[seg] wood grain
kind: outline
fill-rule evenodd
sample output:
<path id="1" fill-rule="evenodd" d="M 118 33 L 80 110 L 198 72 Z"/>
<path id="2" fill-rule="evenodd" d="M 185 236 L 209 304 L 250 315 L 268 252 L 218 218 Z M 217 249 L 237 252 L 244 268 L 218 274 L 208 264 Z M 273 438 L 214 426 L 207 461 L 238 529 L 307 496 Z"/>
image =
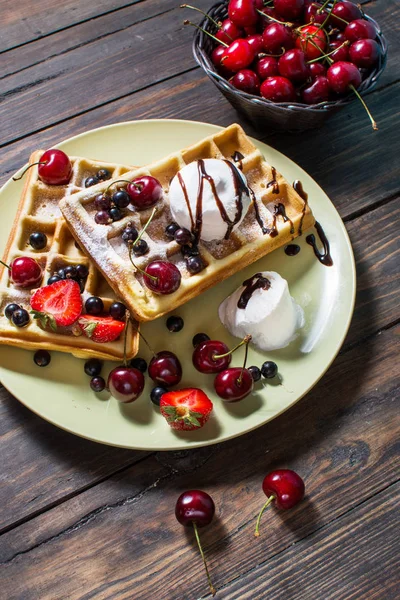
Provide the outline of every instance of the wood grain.
<path id="1" fill-rule="evenodd" d="M 399 393 L 397 366 L 400 332 L 391 329 L 339 357 L 320 384 L 289 412 L 257 431 L 223 445 L 192 473 L 172 473 L 163 478 L 164 471 L 154 470 L 153 458 L 139 465 L 139 474 L 145 472 L 139 487 L 147 491 L 136 501 L 105 504 L 100 500 L 108 495 L 109 481 L 81 494 L 75 524 L 71 526 L 75 501 L 63 505 L 29 523 L 3 536 L 6 560 L 3 566 L 3 588 L 8 598 L 30 600 L 37 597 L 46 600 L 61 594 L 70 599 L 130 598 L 140 590 L 141 598 L 155 597 L 159 600 L 193 599 L 206 592 L 204 576 L 190 535 L 186 536 L 173 517 L 174 502 L 181 490 L 197 487 L 209 491 L 215 499 L 218 517 L 215 524 L 202 532 L 203 542 L 212 563 L 212 575 L 218 588 L 264 562 L 337 519 L 397 480 L 399 467 L 396 462 L 398 419 L 395 401 Z M 252 534 L 256 514 L 263 501 L 260 485 L 264 473 L 278 465 L 291 467 L 300 472 L 306 481 L 308 500 L 291 511 L 279 514 L 272 510 L 265 515 L 262 536 L 256 541 Z M 138 471 L 131 469 L 115 482 L 126 492 Z M 315 549 L 319 561 L 323 561 L 324 549 L 323 544 Z M 327 585 L 330 575 L 329 571 L 321 585 Z M 67 530 L 57 529 L 64 523 L 68 524 Z M 27 541 L 34 546 L 30 552 Z"/>

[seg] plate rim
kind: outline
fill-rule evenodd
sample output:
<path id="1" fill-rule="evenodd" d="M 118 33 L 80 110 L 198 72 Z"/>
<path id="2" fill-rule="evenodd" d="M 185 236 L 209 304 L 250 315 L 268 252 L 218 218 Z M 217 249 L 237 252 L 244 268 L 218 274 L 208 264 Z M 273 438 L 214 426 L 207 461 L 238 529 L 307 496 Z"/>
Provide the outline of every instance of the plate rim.
<path id="1" fill-rule="evenodd" d="M 55 421 L 50 417 L 45 416 L 39 411 L 29 405 L 18 393 L 13 390 L 13 386 L 4 382 L 1 373 L 5 368 L 0 366 L 0 382 L 8 392 L 26 408 L 53 426 L 83 439 L 108 446 L 139 451 L 166 451 L 189 450 L 223 443 L 249 433 L 267 424 L 292 408 L 313 389 L 327 372 L 339 354 L 350 327 L 354 312 L 357 288 L 356 264 L 353 249 L 350 238 L 344 223 L 338 211 L 330 198 L 314 178 L 293 160 L 280 151 L 252 136 L 248 136 L 253 142 L 262 144 L 284 158 L 309 177 L 328 199 L 331 206 L 336 213 L 342 234 L 346 242 L 351 260 L 350 268 L 351 280 L 351 296 L 346 319 L 340 338 L 337 343 L 336 347 L 326 365 L 317 378 L 309 385 L 305 391 L 292 402 L 260 422 L 240 432 L 236 432 L 230 435 L 224 435 L 222 439 L 218 438 L 201 441 L 193 441 L 176 438 L 176 443 L 160 447 L 140 445 L 141 446 L 121 444 L 94 437 L 88 434 L 78 433 L 71 428 Z M 164 119 L 154 118 L 123 121 L 98 127 L 79 133 L 51 146 L 53 148 L 61 148 L 65 145 L 100 131 L 138 124 L 161 123 L 169 122 L 214 128 L 217 132 L 222 130 L 226 127 L 206 122 L 172 118 Z M 12 183 L 12 177 L 21 173 L 29 163 L 26 163 L 10 176 L 0 189 L 0 196 L 6 187 Z"/>

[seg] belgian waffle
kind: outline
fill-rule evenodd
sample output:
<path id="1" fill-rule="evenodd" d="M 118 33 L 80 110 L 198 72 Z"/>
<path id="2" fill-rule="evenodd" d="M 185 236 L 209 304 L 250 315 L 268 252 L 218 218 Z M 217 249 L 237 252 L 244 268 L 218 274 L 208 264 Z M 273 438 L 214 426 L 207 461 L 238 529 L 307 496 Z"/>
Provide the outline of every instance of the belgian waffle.
<path id="1" fill-rule="evenodd" d="M 314 218 L 308 205 L 288 182 L 267 163 L 260 152 L 249 139 L 239 125 L 234 124 L 220 132 L 206 138 L 192 146 L 174 153 L 159 161 L 124 174 L 124 179 L 129 181 L 144 175 L 151 175 L 160 181 L 164 191 L 164 197 L 157 205 L 157 212 L 143 236 L 149 247 L 149 251 L 145 256 L 133 258 L 136 265 L 142 270 L 153 260 L 169 260 L 178 267 L 182 277 L 180 287 L 174 293 L 164 296 L 151 292 L 143 282 L 143 275 L 130 264 L 128 246 L 122 240 L 121 233 L 128 223 L 132 223 L 137 229 L 141 229 L 148 219 L 152 209 L 140 211 L 127 210 L 125 218 L 109 225 L 96 224 L 94 218 L 95 212 L 93 202 L 95 195 L 106 190 L 110 183 L 100 184 L 89 190 L 84 190 L 63 199 L 60 204 L 61 210 L 75 237 L 131 311 L 139 321 L 152 320 L 170 311 L 263 256 L 290 241 L 314 224 Z M 178 171 L 190 162 L 206 158 L 222 158 L 235 162 L 245 175 L 249 186 L 253 193 L 253 201 L 243 221 L 231 234 L 228 240 L 205 242 L 200 240 L 198 248 L 205 265 L 204 270 L 194 276 L 189 273 L 179 245 L 165 235 L 165 227 L 172 222 L 168 196 L 169 183 Z"/>
<path id="2" fill-rule="evenodd" d="M 34 258 L 40 265 L 43 271 L 42 285 L 46 284 L 47 279 L 59 269 L 69 265 L 83 264 L 88 267 L 89 273 L 85 283 L 82 295 L 84 301 L 90 296 L 98 296 L 102 298 L 106 311 L 116 299 L 115 294 L 101 274 L 83 252 L 73 238 L 59 209 L 59 202 L 73 193 L 83 189 L 86 178 L 92 176 L 100 169 L 107 169 L 113 178 L 119 177 L 132 168 L 114 164 L 102 163 L 79 157 L 70 157 L 73 169 L 72 178 L 67 186 L 52 186 L 44 184 L 38 177 L 37 166 L 30 168 L 26 175 L 25 184 L 3 259 L 7 265 L 15 258 L 22 255 Z M 121 360 L 123 356 L 123 335 L 119 340 L 109 343 L 97 343 L 83 335 L 75 336 L 71 328 L 61 328 L 57 333 L 43 328 L 32 317 L 28 326 L 21 328 L 15 327 L 4 315 L 5 306 L 11 303 L 18 303 L 29 311 L 29 301 L 32 290 L 15 287 L 9 279 L 8 269 L 1 267 L 0 276 L 0 343 L 27 349 L 43 349 L 69 352 L 78 357 L 94 357 L 111 360 Z M 28 243 L 30 234 L 36 231 L 45 233 L 48 239 L 46 249 L 35 251 Z M 138 334 L 134 326 L 128 328 L 127 353 L 130 358 L 136 354 L 138 346 Z M 35 151 L 30 158 L 30 162 L 37 162 L 44 151 Z"/>

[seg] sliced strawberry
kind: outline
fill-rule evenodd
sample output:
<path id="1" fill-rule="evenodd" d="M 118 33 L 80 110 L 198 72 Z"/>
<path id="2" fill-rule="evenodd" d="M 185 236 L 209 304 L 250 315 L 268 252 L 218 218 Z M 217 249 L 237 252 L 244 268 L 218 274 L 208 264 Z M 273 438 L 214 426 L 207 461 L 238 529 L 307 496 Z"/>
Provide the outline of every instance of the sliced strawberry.
<path id="1" fill-rule="evenodd" d="M 111 342 L 116 340 L 121 334 L 125 327 L 125 323 L 114 319 L 111 317 L 100 317 L 88 315 L 85 315 L 78 319 L 78 324 L 83 333 L 88 337 L 94 341 L 102 343 L 103 342 Z"/>
<path id="2" fill-rule="evenodd" d="M 203 427 L 207 421 L 213 408 L 213 404 L 206 394 L 201 390 L 197 388 L 187 388 L 179 390 L 167 392 L 162 395 L 160 403 L 161 414 L 165 417 L 168 423 L 173 429 L 180 430 L 193 430 Z"/>
<path id="3" fill-rule="evenodd" d="M 39 320 L 44 328 L 49 324 L 55 330 L 57 326 L 68 326 L 73 324 L 81 314 L 83 307 L 79 284 L 71 279 L 67 279 L 58 281 L 52 284 L 40 288 L 35 291 L 30 300 L 30 304 L 35 318 Z"/>

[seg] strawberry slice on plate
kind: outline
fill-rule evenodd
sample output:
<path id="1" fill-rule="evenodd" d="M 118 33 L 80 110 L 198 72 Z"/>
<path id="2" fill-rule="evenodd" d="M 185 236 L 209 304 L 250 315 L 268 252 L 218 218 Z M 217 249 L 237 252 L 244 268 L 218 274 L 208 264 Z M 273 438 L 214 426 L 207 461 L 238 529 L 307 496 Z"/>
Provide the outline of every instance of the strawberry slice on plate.
<path id="1" fill-rule="evenodd" d="M 162 395 L 160 402 L 160 407 L 161 413 L 166 419 L 168 423 L 173 429 L 186 431 L 193 430 L 203 427 L 208 420 L 213 408 L 213 404 L 206 394 L 201 390 L 197 388 L 187 388 L 183 389 L 167 392 Z"/>
<path id="2" fill-rule="evenodd" d="M 99 317 L 85 314 L 80 319 L 79 317 L 78 324 L 84 335 L 96 342 L 102 343 L 115 341 L 121 334 L 125 327 L 125 323 L 114 319 L 110 316 L 106 317 Z"/>
<path id="3" fill-rule="evenodd" d="M 39 320 L 44 329 L 48 324 L 55 331 L 59 325 L 61 327 L 72 325 L 78 319 L 82 312 L 83 307 L 79 284 L 71 279 L 67 279 L 58 281 L 52 284 L 40 288 L 35 291 L 30 300 L 32 311 L 34 318 Z"/>

